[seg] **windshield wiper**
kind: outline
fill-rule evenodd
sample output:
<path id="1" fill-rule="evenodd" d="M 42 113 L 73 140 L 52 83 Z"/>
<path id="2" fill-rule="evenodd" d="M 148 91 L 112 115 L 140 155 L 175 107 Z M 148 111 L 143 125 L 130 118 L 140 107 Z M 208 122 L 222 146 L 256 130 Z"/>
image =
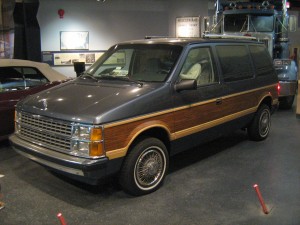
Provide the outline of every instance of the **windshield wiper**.
<path id="1" fill-rule="evenodd" d="M 144 86 L 143 85 L 143 83 L 139 81 L 128 78 L 130 77 L 124 76 L 114 76 L 106 74 L 102 74 L 104 75 L 100 75 L 102 76 L 98 78 L 102 79 L 115 80 L 120 80 L 125 81 L 132 82 L 141 86 L 140 87 Z"/>
<path id="2" fill-rule="evenodd" d="M 141 88 L 143 86 L 143 82 L 136 80 L 134 80 L 129 77 L 123 77 L 123 81 L 124 80 L 135 83 L 139 85 L 140 85 Z"/>
<path id="3" fill-rule="evenodd" d="M 86 72 L 84 73 L 78 77 L 83 79 L 87 78 L 92 79 L 96 81 L 97 81 L 99 80 L 92 75 L 92 74 Z"/>

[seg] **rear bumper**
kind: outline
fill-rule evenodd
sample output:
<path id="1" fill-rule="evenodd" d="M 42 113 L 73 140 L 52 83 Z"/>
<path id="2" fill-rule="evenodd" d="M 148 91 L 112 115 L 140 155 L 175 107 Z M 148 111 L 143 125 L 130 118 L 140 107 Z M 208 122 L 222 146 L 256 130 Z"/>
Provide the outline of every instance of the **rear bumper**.
<path id="1" fill-rule="evenodd" d="M 279 97 L 291 96 L 296 94 L 297 88 L 297 81 L 279 81 L 280 89 L 279 93 Z"/>
<path id="2" fill-rule="evenodd" d="M 121 166 L 121 159 L 110 160 L 106 157 L 101 158 L 97 159 L 89 159 L 72 156 L 51 150 L 45 148 L 40 146 L 35 145 L 24 140 L 14 134 L 9 137 L 9 139 L 13 149 L 20 154 L 38 163 L 55 171 L 63 174 L 77 180 L 90 184 L 97 184 L 99 180 L 115 173 L 118 172 Z"/>

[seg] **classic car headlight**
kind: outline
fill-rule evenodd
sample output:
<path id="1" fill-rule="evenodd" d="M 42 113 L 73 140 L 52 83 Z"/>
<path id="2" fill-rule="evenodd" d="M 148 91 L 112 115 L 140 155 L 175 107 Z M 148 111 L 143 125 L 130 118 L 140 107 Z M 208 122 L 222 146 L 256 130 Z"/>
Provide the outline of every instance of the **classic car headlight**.
<path id="1" fill-rule="evenodd" d="M 102 132 L 103 134 L 102 127 L 87 126 L 79 125 L 75 125 L 73 131 L 71 146 L 72 151 L 71 154 L 76 156 L 89 157 L 100 157 L 104 155 L 104 150 Z"/>

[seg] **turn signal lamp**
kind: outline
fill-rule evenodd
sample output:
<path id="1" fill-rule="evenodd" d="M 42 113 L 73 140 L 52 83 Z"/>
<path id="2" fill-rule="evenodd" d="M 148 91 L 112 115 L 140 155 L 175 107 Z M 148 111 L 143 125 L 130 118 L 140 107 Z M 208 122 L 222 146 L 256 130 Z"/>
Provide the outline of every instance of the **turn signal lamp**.
<path id="1" fill-rule="evenodd" d="M 91 141 L 89 145 L 89 155 L 93 157 L 95 156 L 99 156 L 104 155 L 104 151 L 102 137 L 102 129 L 100 128 L 92 128 L 91 132 L 90 141 Z"/>
<path id="2" fill-rule="evenodd" d="M 92 128 L 91 133 L 90 140 L 93 141 L 97 141 L 102 140 L 102 129 L 100 128 Z"/>

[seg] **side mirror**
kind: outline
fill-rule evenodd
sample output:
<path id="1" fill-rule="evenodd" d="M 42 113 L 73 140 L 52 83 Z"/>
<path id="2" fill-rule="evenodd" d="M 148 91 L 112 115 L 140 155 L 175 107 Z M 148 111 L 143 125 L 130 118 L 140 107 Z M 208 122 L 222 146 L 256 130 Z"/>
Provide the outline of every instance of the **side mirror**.
<path id="1" fill-rule="evenodd" d="M 175 84 L 175 91 L 179 92 L 185 90 L 196 90 L 197 88 L 197 81 L 195 80 L 181 80 L 179 83 Z"/>
<path id="2" fill-rule="evenodd" d="M 77 77 L 81 75 L 85 70 L 85 63 L 83 62 L 74 62 L 74 70 L 76 73 L 76 75 Z"/>
<path id="3" fill-rule="evenodd" d="M 289 31 L 292 32 L 296 32 L 297 28 L 297 17 L 294 15 L 290 15 L 289 20 Z"/>
<path id="4" fill-rule="evenodd" d="M 209 31 L 210 25 L 210 18 L 208 17 L 203 17 L 202 24 L 204 33 L 210 32 Z"/>

